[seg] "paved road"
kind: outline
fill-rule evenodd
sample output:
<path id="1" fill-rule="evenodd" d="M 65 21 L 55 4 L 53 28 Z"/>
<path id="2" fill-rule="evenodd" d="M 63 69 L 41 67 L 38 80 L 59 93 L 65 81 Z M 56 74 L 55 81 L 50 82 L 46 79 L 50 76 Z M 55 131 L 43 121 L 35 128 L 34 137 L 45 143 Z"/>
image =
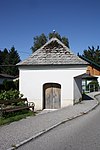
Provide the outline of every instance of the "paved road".
<path id="1" fill-rule="evenodd" d="M 28 143 L 17 149 L 20 150 L 100 150 L 100 104 L 97 108 L 88 114 L 71 121 L 63 124 L 56 128 L 43 135 L 35 140 Z"/>
<path id="2" fill-rule="evenodd" d="M 65 108 L 54 111 L 50 113 L 41 114 L 34 117 L 28 117 L 27 119 L 23 119 L 19 121 L 14 122 L 10 124 L 3 126 L 0 127 L 0 150 L 6 150 L 13 146 L 23 144 L 21 143 L 26 142 L 26 140 L 30 140 L 31 138 L 35 137 L 40 134 L 38 133 L 44 132 L 48 129 L 52 128 L 56 125 L 63 122 L 63 121 L 68 120 L 77 116 L 83 115 L 86 111 L 87 112 L 93 108 L 98 104 L 97 101 L 93 100 L 88 100 L 90 101 L 83 101 L 79 104 L 73 106 L 69 106 Z M 13 148 L 9 149 L 11 150 Z"/>

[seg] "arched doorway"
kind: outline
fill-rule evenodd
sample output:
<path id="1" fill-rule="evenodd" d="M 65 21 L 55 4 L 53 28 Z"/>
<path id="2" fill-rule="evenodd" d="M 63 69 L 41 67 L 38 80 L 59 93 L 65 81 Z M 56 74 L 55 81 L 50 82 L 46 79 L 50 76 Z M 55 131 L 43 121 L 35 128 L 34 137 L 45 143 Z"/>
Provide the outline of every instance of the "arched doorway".
<path id="1" fill-rule="evenodd" d="M 47 83 L 43 85 L 43 109 L 57 109 L 61 107 L 61 85 L 57 83 Z"/>

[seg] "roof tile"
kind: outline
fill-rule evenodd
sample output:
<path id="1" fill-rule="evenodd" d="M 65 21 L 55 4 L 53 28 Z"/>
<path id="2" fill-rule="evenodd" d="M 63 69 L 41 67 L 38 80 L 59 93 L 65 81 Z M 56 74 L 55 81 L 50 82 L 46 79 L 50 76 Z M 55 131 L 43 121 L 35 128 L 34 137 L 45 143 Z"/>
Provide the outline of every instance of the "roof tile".
<path id="1" fill-rule="evenodd" d="M 55 64 L 53 65 L 60 64 L 65 64 L 63 65 L 67 64 L 65 65 L 72 64 L 88 64 L 88 63 L 77 56 L 67 47 L 59 40 L 57 38 L 53 38 L 46 43 L 46 44 L 36 51 L 27 59 L 17 64 L 18 65 L 46 65 Z"/>

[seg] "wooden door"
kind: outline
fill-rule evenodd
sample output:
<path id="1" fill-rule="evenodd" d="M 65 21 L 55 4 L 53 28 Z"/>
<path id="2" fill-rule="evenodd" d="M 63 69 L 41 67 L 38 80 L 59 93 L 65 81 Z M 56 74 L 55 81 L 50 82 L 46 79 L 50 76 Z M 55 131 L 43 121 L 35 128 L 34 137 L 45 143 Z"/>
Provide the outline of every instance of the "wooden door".
<path id="1" fill-rule="evenodd" d="M 61 89 L 57 87 L 53 87 L 53 109 L 57 109 L 60 108 L 61 93 L 60 94 L 61 90 Z"/>
<path id="2" fill-rule="evenodd" d="M 58 84 L 56 84 L 52 83 L 51 85 L 49 82 L 47 86 L 46 84 L 45 93 L 45 108 L 48 109 L 57 109 L 61 107 L 61 86 Z"/>

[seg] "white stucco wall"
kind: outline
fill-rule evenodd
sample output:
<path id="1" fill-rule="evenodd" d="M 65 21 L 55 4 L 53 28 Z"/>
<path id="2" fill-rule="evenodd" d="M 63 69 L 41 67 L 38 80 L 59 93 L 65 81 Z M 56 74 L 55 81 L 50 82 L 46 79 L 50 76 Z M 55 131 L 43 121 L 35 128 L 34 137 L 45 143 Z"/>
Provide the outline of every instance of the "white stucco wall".
<path id="1" fill-rule="evenodd" d="M 98 77 L 99 87 L 100 85 L 100 76 L 98 76 Z"/>
<path id="2" fill-rule="evenodd" d="M 73 89 L 74 91 L 74 77 L 79 75 L 85 73 L 86 69 L 86 67 L 80 67 L 78 68 L 74 66 L 74 68 L 67 67 L 59 68 L 59 69 L 55 67 L 54 68 L 50 67 L 31 67 L 27 66 L 29 67 L 21 67 L 19 68 L 20 72 L 19 81 L 20 82 L 19 87 L 21 93 L 24 94 L 24 97 L 27 97 L 29 101 L 33 101 L 35 104 L 35 109 L 37 109 L 38 110 L 43 108 L 43 84 L 48 83 L 57 83 L 61 84 L 61 107 L 64 107 L 68 105 L 72 105 L 73 104 L 74 94 Z"/>
<path id="3" fill-rule="evenodd" d="M 82 100 L 82 76 L 78 76 L 74 78 L 74 103 L 76 103 Z"/>

